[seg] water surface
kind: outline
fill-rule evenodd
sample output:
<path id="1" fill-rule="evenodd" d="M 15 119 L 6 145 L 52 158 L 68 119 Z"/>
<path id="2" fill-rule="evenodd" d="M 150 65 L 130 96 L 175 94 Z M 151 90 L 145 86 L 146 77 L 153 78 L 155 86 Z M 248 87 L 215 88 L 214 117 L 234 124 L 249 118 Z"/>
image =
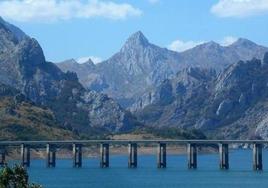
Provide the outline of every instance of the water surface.
<path id="1" fill-rule="evenodd" d="M 263 172 L 256 172 L 252 171 L 252 150 L 238 150 L 230 152 L 230 170 L 219 170 L 219 160 L 217 154 L 207 154 L 198 156 L 198 170 L 187 170 L 187 159 L 186 155 L 167 155 L 167 169 L 156 169 L 156 155 L 146 155 L 138 156 L 138 169 L 127 169 L 127 156 L 110 156 L 110 169 L 99 169 L 99 160 L 95 158 L 83 160 L 83 167 L 79 169 L 72 168 L 72 160 L 57 160 L 56 168 L 45 168 L 45 160 L 32 160 L 29 170 L 30 178 L 31 182 L 37 182 L 48 188 L 122 188 L 176 188 L 180 187 L 185 188 L 222 188 L 229 187 L 257 188 L 268 188 L 268 151 L 263 150 L 263 158 L 264 168 Z"/>

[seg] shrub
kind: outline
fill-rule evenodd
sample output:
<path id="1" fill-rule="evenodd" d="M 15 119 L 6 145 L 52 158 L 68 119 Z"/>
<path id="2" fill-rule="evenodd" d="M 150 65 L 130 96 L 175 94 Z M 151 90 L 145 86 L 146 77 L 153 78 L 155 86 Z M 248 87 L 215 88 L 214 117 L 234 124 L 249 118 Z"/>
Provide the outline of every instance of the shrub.
<path id="1" fill-rule="evenodd" d="M 0 171 L 0 188 L 41 188 L 41 186 L 39 185 L 33 184 L 29 184 L 28 181 L 28 176 L 27 172 L 25 168 L 21 166 L 15 165 L 13 168 L 6 166 Z"/>

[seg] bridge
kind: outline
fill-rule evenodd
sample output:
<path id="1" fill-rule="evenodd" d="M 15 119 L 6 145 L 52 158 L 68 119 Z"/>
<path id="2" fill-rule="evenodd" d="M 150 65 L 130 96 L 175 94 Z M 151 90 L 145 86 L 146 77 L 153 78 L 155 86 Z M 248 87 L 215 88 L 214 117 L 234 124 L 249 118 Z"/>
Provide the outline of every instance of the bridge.
<path id="1" fill-rule="evenodd" d="M 187 145 L 187 151 L 188 169 L 197 169 L 197 159 L 198 147 L 211 146 L 217 146 L 219 155 L 219 168 L 225 170 L 229 169 L 229 144 L 248 144 L 252 146 L 253 154 L 253 170 L 258 171 L 263 170 L 262 157 L 262 149 L 264 144 L 268 144 L 268 141 L 260 140 L 69 140 L 65 141 L 0 141 L 0 165 L 2 166 L 6 164 L 6 148 L 11 147 L 20 147 L 21 159 L 21 164 L 26 167 L 30 167 L 30 152 L 31 148 L 37 148 L 46 147 L 46 167 L 56 167 L 56 151 L 58 145 L 72 146 L 73 162 L 73 167 L 77 168 L 82 167 L 82 147 L 87 147 L 87 145 L 99 145 L 100 151 L 100 168 L 109 168 L 109 146 L 114 144 L 119 145 L 128 145 L 128 168 L 137 168 L 137 155 L 138 145 L 145 144 L 151 144 L 156 145 L 157 149 L 157 168 L 166 168 L 167 163 L 166 158 L 167 153 L 166 151 L 166 147 L 168 144 L 177 145 Z"/>

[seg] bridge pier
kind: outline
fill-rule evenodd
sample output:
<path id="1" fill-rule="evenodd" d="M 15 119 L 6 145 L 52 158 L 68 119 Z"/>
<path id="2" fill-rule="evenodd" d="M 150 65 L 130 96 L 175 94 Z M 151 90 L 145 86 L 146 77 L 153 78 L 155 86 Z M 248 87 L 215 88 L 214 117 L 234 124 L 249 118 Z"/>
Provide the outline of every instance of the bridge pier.
<path id="1" fill-rule="evenodd" d="M 229 157 L 228 144 L 224 144 L 220 143 L 219 145 L 219 149 L 220 165 L 220 169 L 229 169 Z"/>
<path id="2" fill-rule="evenodd" d="M 187 149 L 188 163 L 188 168 L 191 169 L 196 169 L 197 167 L 197 148 L 196 144 L 192 143 L 188 143 L 187 145 Z"/>
<path id="3" fill-rule="evenodd" d="M 129 143 L 128 146 L 128 156 L 129 154 L 128 163 L 128 167 L 131 168 L 136 168 L 137 166 L 137 143 Z"/>
<path id="4" fill-rule="evenodd" d="M 108 168 L 109 166 L 109 144 L 107 143 L 102 143 L 100 146 L 100 167 L 103 168 Z"/>
<path id="5" fill-rule="evenodd" d="M 0 151 L 0 166 L 2 166 L 6 165 L 6 161 L 5 158 L 6 152 L 5 148 L 1 148 Z"/>
<path id="6" fill-rule="evenodd" d="M 21 165 L 25 167 L 29 167 L 30 165 L 30 147 L 25 145 L 26 144 L 21 144 Z"/>
<path id="7" fill-rule="evenodd" d="M 73 144 L 73 167 L 77 167 L 78 168 L 82 167 L 82 145 L 80 144 Z"/>
<path id="8" fill-rule="evenodd" d="M 258 144 L 254 143 L 253 146 L 253 170 L 261 170 L 263 169 L 262 158 L 262 144 Z"/>
<path id="9" fill-rule="evenodd" d="M 46 148 L 47 158 L 47 166 L 48 168 L 53 167 L 57 166 L 56 165 L 56 149 L 53 145 L 49 144 L 48 143 Z"/>
<path id="10" fill-rule="evenodd" d="M 160 143 L 158 144 L 157 155 L 157 167 L 160 168 L 166 168 L 166 143 Z"/>

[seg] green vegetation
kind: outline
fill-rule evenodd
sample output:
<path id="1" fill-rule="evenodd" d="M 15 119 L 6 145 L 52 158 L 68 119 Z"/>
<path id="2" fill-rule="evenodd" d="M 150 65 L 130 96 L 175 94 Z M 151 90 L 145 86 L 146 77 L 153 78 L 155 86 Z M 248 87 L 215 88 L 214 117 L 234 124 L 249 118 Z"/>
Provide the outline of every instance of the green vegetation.
<path id="1" fill-rule="evenodd" d="M 76 139 L 77 135 L 61 127 L 51 110 L 40 107 L 27 100 L 24 96 L 14 89 L 0 83 L 0 140 L 47 140 L 70 139 Z"/>
<path id="2" fill-rule="evenodd" d="M 29 184 L 28 181 L 28 175 L 26 169 L 21 166 L 20 166 L 17 165 L 12 168 L 5 166 L 0 172 L 0 188 L 41 188 L 41 186 L 36 184 Z"/>
<path id="3" fill-rule="evenodd" d="M 1 140 L 43 140 L 48 139 L 52 140 L 68 138 L 70 139 L 76 136 L 70 131 L 65 130 L 59 126 L 53 114 L 50 110 L 43 109 L 39 107 L 33 105 L 26 102 L 22 102 L 18 104 L 14 104 L 13 98 L 9 97 L 2 97 L 0 101 L 0 127 L 1 131 L 0 132 Z"/>

